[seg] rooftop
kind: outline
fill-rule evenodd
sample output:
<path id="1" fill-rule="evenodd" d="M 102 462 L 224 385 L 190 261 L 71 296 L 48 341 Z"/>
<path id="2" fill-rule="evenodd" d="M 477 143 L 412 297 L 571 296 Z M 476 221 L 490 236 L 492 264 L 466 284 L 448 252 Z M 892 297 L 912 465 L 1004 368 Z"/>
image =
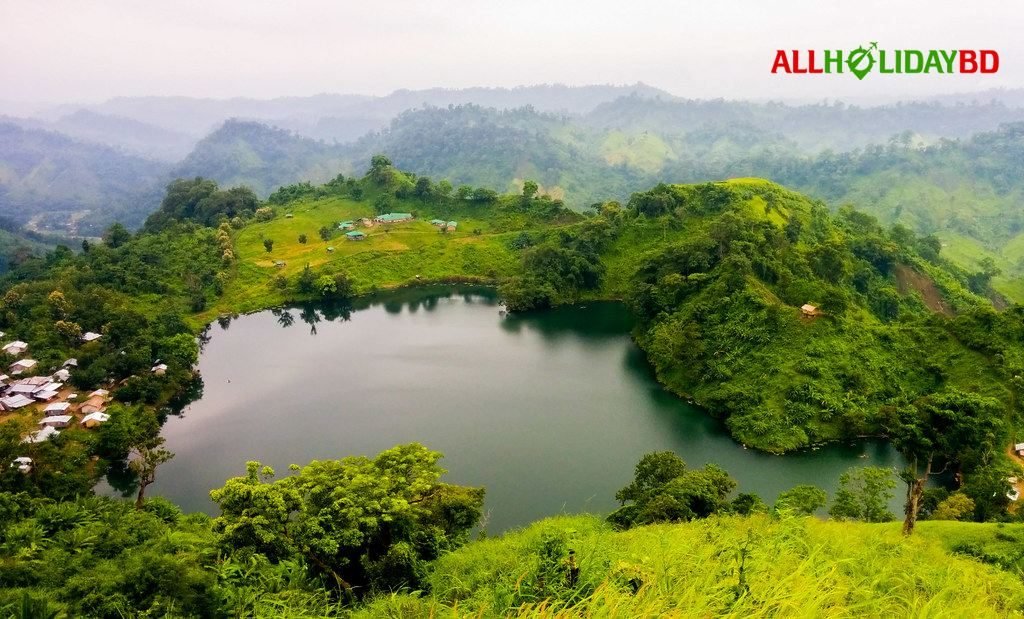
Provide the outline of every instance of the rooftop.
<path id="1" fill-rule="evenodd" d="M 412 213 L 405 213 L 399 212 L 397 213 L 388 213 L 380 215 L 375 219 L 382 222 L 395 221 L 399 221 L 404 220 L 413 219 Z"/>

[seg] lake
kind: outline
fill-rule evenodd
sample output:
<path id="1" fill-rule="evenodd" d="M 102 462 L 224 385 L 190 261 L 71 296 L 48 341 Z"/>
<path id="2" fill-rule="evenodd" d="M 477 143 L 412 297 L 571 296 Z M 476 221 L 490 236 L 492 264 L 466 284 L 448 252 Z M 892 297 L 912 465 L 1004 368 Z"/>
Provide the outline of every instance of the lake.
<path id="1" fill-rule="evenodd" d="M 168 497 L 188 511 L 216 511 L 207 493 L 230 477 L 244 474 L 246 460 L 258 460 L 287 475 L 287 465 L 359 454 L 371 456 L 398 443 L 417 441 L 445 454 L 446 481 L 486 487 L 487 530 L 493 534 L 550 515 L 585 511 L 605 513 L 617 507 L 613 494 L 630 481 L 635 463 L 646 451 L 674 450 L 692 467 L 717 462 L 739 481 L 739 491 L 757 493 L 770 503 L 780 491 L 804 482 L 833 490 L 842 471 L 854 465 L 902 466 L 899 454 L 882 442 L 868 441 L 779 456 L 750 451 L 730 439 L 720 422 L 662 389 L 629 334 L 630 316 L 620 303 L 594 303 L 519 316 L 501 316 L 494 294 L 489 290 L 433 288 L 403 291 L 379 297 L 347 313 L 315 306 L 257 313 L 212 326 L 198 365 L 206 385 L 202 397 L 165 423 L 163 433 L 176 458 L 161 467 L 151 493 Z"/>

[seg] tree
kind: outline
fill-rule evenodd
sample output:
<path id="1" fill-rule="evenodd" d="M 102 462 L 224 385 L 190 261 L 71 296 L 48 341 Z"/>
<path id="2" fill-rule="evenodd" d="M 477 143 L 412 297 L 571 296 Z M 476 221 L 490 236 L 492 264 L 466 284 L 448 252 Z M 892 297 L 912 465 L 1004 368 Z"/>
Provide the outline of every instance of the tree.
<path id="1" fill-rule="evenodd" d="M 305 294 L 311 294 L 315 289 L 316 277 L 309 264 L 307 263 L 304 267 L 297 280 L 297 288 L 300 293 Z"/>
<path id="2" fill-rule="evenodd" d="M 332 230 L 326 226 L 322 226 L 318 231 L 318 235 L 323 241 L 327 241 L 331 238 Z"/>
<path id="3" fill-rule="evenodd" d="M 131 234 L 124 226 L 119 223 L 113 223 L 106 231 L 103 236 L 103 240 L 106 245 L 111 248 L 118 248 L 122 246 L 131 239 Z"/>
<path id="4" fill-rule="evenodd" d="M 645 455 L 637 465 L 633 481 L 616 493 L 616 499 L 624 505 L 610 515 L 607 520 L 620 527 L 627 528 L 632 526 L 662 522 L 688 521 L 728 510 L 730 506 L 727 497 L 737 484 L 724 470 L 713 464 L 707 465 L 700 469 L 689 470 L 681 459 L 671 452 L 655 452 Z M 755 508 L 756 501 L 747 500 L 739 502 L 738 507 Z"/>
<path id="5" fill-rule="evenodd" d="M 386 155 L 380 154 L 372 156 L 369 169 L 367 173 L 368 177 L 376 184 L 382 186 L 390 183 L 393 175 L 392 162 Z"/>
<path id="6" fill-rule="evenodd" d="M 47 298 L 47 302 L 50 308 L 51 315 L 54 319 L 61 320 L 66 319 L 71 310 L 71 306 L 62 292 L 54 289 Z"/>
<path id="7" fill-rule="evenodd" d="M 263 241 L 263 245 L 265 249 L 268 253 L 272 251 L 274 243 L 275 242 L 271 239 L 264 239 Z"/>
<path id="8" fill-rule="evenodd" d="M 376 213 L 379 214 L 383 214 L 391 211 L 392 203 L 390 196 L 381 193 L 374 201 L 373 205 Z"/>
<path id="9" fill-rule="evenodd" d="M 432 197 L 434 190 L 433 185 L 429 177 L 421 176 L 416 181 L 413 193 L 421 200 L 425 201 Z"/>
<path id="10" fill-rule="evenodd" d="M 445 471 L 437 464 L 442 455 L 417 444 L 406 444 L 384 451 L 374 458 L 350 457 L 341 460 L 315 461 L 304 467 L 294 467 L 292 476 L 273 481 L 274 470 L 249 461 L 246 476 L 229 479 L 223 487 L 210 493 L 222 512 L 213 525 L 228 547 L 261 553 L 276 562 L 302 556 L 313 572 L 325 576 L 348 594 L 421 586 L 421 578 L 427 562 L 463 544 L 481 516 L 484 489 L 453 486 L 439 481 Z"/>
<path id="11" fill-rule="evenodd" d="M 298 240 L 300 244 L 306 244 L 307 242 L 307 235 L 304 233 L 300 233 L 298 237 Z"/>
<path id="12" fill-rule="evenodd" d="M 335 295 L 337 291 L 337 286 L 334 278 L 329 275 L 321 275 L 316 281 L 315 285 L 318 293 L 323 297 L 331 297 Z"/>
<path id="13" fill-rule="evenodd" d="M 892 469 L 881 467 L 850 468 L 840 476 L 840 486 L 829 512 L 830 516 L 837 519 L 861 520 L 867 522 L 886 522 L 894 518 L 887 505 L 894 495 L 892 491 L 896 485 Z"/>
<path id="14" fill-rule="evenodd" d="M 157 436 L 137 445 L 129 459 L 129 465 L 132 471 L 137 475 L 139 487 L 136 502 L 136 508 L 141 509 L 144 504 L 145 489 L 155 481 L 157 468 L 174 457 L 173 453 L 163 447 L 164 441 L 163 437 Z"/>
<path id="15" fill-rule="evenodd" d="M 947 498 L 939 503 L 935 510 L 931 514 L 930 518 L 934 520 L 968 520 L 973 516 L 975 509 L 975 503 L 971 498 L 960 492 L 955 492 Z"/>
<path id="16" fill-rule="evenodd" d="M 774 507 L 775 511 L 781 513 L 787 512 L 797 516 L 807 516 L 812 515 L 824 506 L 827 501 L 827 495 L 824 490 L 812 485 L 805 485 L 796 486 L 781 493 L 776 500 Z"/>
<path id="17" fill-rule="evenodd" d="M 928 477 L 940 471 L 934 471 L 934 462 L 938 457 L 947 463 L 958 462 L 971 466 L 986 462 L 994 451 L 1002 432 L 1002 404 L 996 399 L 956 390 L 919 399 L 911 405 L 893 409 L 885 424 L 894 444 L 911 462 L 901 476 L 907 486 L 903 532 L 907 535 L 912 534 L 921 507 L 921 503 Z"/>
<path id="18" fill-rule="evenodd" d="M 526 201 L 532 200 L 536 195 L 539 189 L 538 185 L 535 181 L 531 180 L 526 180 L 523 185 L 522 196 Z"/>
<path id="19" fill-rule="evenodd" d="M 82 335 L 82 328 L 77 323 L 63 320 L 59 320 L 54 323 L 54 329 L 66 343 L 72 344 L 78 342 Z"/>

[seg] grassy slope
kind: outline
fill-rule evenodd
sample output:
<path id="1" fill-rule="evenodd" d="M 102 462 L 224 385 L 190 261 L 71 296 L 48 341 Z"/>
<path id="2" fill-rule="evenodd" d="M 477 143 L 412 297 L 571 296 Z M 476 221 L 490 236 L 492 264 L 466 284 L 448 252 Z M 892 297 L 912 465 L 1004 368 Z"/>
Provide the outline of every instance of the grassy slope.
<path id="1" fill-rule="evenodd" d="M 307 263 L 319 273 L 345 272 L 353 279 L 358 293 L 433 281 L 465 281 L 488 282 L 516 273 L 520 267 L 519 257 L 509 244 L 521 231 L 538 229 L 542 225 L 535 217 L 512 208 L 480 206 L 431 207 L 414 200 L 395 201 L 392 211 L 412 211 L 418 218 L 410 222 L 356 228 L 368 234 L 364 241 L 349 241 L 336 226 L 337 222 L 373 216 L 372 200 L 355 201 L 341 197 L 317 200 L 303 200 L 278 208 L 278 216 L 273 221 L 250 224 L 235 235 L 235 275 L 224 294 L 202 317 L 207 320 L 219 314 L 252 311 L 276 305 L 294 297 L 291 288 L 283 291 L 272 284 L 276 276 L 283 275 L 293 281 Z M 428 222 L 435 218 L 458 221 L 458 230 L 443 234 Z M 546 222 L 547 226 L 570 225 L 576 216 Z M 321 240 L 318 231 L 325 226 L 333 230 L 329 241 Z M 265 251 L 264 238 L 275 241 L 271 252 Z M 308 242 L 302 245 L 298 239 L 304 232 Z M 287 263 L 284 267 L 274 266 L 278 259 Z"/>
<path id="2" fill-rule="evenodd" d="M 357 616 L 389 617 L 522 615 L 551 617 L 569 613 L 601 617 L 622 616 L 765 617 L 769 616 L 1002 617 L 1019 613 L 1024 606 L 1024 584 L 1017 576 L 949 552 L 963 540 L 971 540 L 979 547 L 994 549 L 1005 543 L 1000 537 L 1024 535 L 1024 527 L 942 522 L 920 522 L 918 534 L 908 539 L 901 536 L 898 523 L 879 524 L 843 523 L 806 518 L 777 520 L 766 516 L 717 518 L 678 525 L 655 525 L 618 533 L 593 516 L 551 518 L 499 538 L 475 542 L 439 560 L 430 579 L 432 594 L 421 599 L 403 594 L 378 600 Z M 569 549 L 576 551 L 581 572 L 577 588 L 566 587 L 563 563 Z M 739 565 L 743 554 L 744 584 L 740 584 Z"/>

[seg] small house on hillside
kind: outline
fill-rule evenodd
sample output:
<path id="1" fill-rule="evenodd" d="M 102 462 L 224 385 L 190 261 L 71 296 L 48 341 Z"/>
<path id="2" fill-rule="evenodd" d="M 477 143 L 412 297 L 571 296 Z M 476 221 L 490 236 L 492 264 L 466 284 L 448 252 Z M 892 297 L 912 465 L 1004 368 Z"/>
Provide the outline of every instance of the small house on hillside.
<path id="1" fill-rule="evenodd" d="M 105 398 L 109 395 L 109 391 L 105 389 L 97 389 L 89 394 L 89 398 L 96 397 Z"/>
<path id="2" fill-rule="evenodd" d="M 1014 450 L 1017 455 L 1024 457 L 1024 442 L 1020 443 L 1016 443 L 1014 446 Z"/>
<path id="3" fill-rule="evenodd" d="M 27 436 L 22 442 L 25 443 L 40 443 L 46 440 L 52 436 L 59 435 L 61 432 L 52 426 L 47 425 L 40 430 Z"/>
<path id="4" fill-rule="evenodd" d="M 24 395 L 18 394 L 0 398 L 0 405 L 1 403 L 6 410 L 15 410 L 36 403 L 32 399 Z"/>
<path id="5" fill-rule="evenodd" d="M 89 331 L 82 335 L 82 341 L 87 343 L 95 341 L 101 338 L 102 336 L 101 334 Z"/>
<path id="6" fill-rule="evenodd" d="M 106 402 L 104 398 L 100 396 L 93 396 L 80 405 L 79 412 L 83 414 L 88 414 L 96 412 L 103 412 L 105 409 L 105 404 Z"/>
<path id="7" fill-rule="evenodd" d="M 9 368 L 11 375 L 18 375 L 31 370 L 39 363 L 33 359 L 22 359 L 12 364 Z"/>
<path id="8" fill-rule="evenodd" d="M 351 220 L 347 220 L 339 223 L 339 228 L 343 230 L 351 230 L 355 228 L 355 222 Z"/>
<path id="9" fill-rule="evenodd" d="M 67 402 L 58 402 L 47 405 L 44 409 L 44 414 L 48 416 L 55 415 L 62 415 L 67 413 L 71 407 L 71 404 Z"/>
<path id="10" fill-rule="evenodd" d="M 49 388 L 50 387 L 45 387 L 34 393 L 32 396 L 36 401 L 45 402 L 53 399 L 58 396 L 58 390 Z"/>
<path id="11" fill-rule="evenodd" d="M 380 215 L 375 218 L 375 221 L 386 224 L 403 222 L 412 220 L 414 216 L 410 213 L 400 213 L 387 213 Z"/>
<path id="12" fill-rule="evenodd" d="M 70 358 L 65 361 L 61 366 L 65 368 L 70 367 L 77 367 L 78 365 L 78 360 L 75 358 Z"/>
<path id="13" fill-rule="evenodd" d="M 371 227 L 374 225 L 374 221 L 372 219 L 368 218 L 362 218 L 360 221 L 361 225 L 365 227 Z"/>
<path id="14" fill-rule="evenodd" d="M 151 368 L 152 373 L 157 376 L 161 376 L 165 375 L 168 369 L 167 364 L 159 363 Z"/>
<path id="15" fill-rule="evenodd" d="M 86 415 L 81 421 L 81 425 L 87 428 L 93 428 L 109 420 L 110 415 L 102 412 L 97 412 Z"/>
<path id="16" fill-rule="evenodd" d="M 429 224 L 439 227 L 443 227 L 446 225 L 446 221 L 441 219 L 432 219 Z"/>
<path id="17" fill-rule="evenodd" d="M 813 305 L 809 304 L 805 304 L 800 307 L 803 317 L 814 317 L 819 315 L 820 313 L 817 307 Z"/>
<path id="18" fill-rule="evenodd" d="M 57 428 L 64 428 L 68 426 L 73 418 L 71 415 L 58 415 L 54 416 L 50 416 L 46 417 L 39 422 L 39 425 Z"/>
<path id="19" fill-rule="evenodd" d="M 53 374 L 52 377 L 56 381 L 66 382 L 70 379 L 71 373 L 66 369 L 62 368 Z"/>
<path id="20" fill-rule="evenodd" d="M 359 230 L 353 230 L 345 234 L 347 240 L 354 241 L 363 241 L 366 237 L 365 233 Z"/>
<path id="21" fill-rule="evenodd" d="M 457 227 L 458 223 L 455 221 L 450 221 L 446 223 L 446 230 L 450 232 L 455 231 Z"/>
<path id="22" fill-rule="evenodd" d="M 20 355 L 28 349 L 28 344 L 25 342 L 15 340 L 3 346 L 2 349 L 7 354 L 14 356 Z"/>
<path id="23" fill-rule="evenodd" d="M 30 472 L 32 467 L 32 458 L 25 456 L 15 458 L 12 462 L 11 467 L 16 468 L 19 472 L 28 474 Z"/>

